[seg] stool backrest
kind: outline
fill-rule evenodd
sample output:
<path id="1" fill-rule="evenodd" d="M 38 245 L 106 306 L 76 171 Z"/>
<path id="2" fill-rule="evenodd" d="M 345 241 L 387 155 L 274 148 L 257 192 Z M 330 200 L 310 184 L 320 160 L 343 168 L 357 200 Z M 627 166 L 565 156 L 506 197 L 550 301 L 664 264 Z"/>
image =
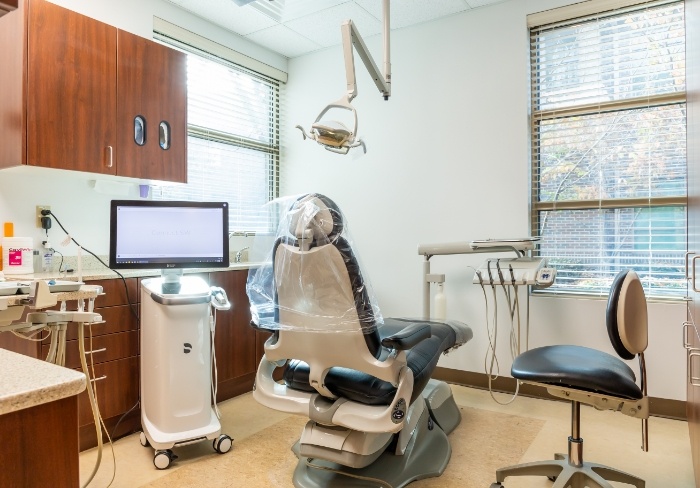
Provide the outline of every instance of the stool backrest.
<path id="1" fill-rule="evenodd" d="M 614 279 L 609 295 L 606 314 L 606 322 L 608 334 L 614 349 L 621 358 L 628 360 L 632 359 L 638 354 L 644 352 L 648 344 L 648 318 L 645 293 L 638 276 L 634 270 L 622 270 Z"/>

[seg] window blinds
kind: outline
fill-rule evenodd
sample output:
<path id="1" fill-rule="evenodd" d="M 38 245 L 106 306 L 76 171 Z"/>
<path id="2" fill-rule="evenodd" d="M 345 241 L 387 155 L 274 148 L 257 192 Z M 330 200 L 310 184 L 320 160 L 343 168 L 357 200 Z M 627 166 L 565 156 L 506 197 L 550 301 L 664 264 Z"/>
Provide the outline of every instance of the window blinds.
<path id="1" fill-rule="evenodd" d="M 657 1 L 605 13 L 531 28 L 532 115 L 532 233 L 541 236 L 540 254 L 549 257 L 552 265 L 558 269 L 557 281 L 545 292 L 607 294 L 613 277 L 623 268 L 632 267 L 639 273 L 649 297 L 679 296 L 685 294 L 684 257 L 686 246 L 685 58 L 684 2 Z"/>
<path id="2" fill-rule="evenodd" d="M 156 200 L 229 201 L 229 228 L 231 232 L 270 232 L 270 224 L 261 210 L 262 206 L 279 194 L 280 105 L 281 87 L 277 81 L 235 65 L 227 61 L 161 36 L 160 40 L 173 44 L 187 52 L 188 100 L 188 183 L 184 185 L 162 186 L 153 193 Z"/>

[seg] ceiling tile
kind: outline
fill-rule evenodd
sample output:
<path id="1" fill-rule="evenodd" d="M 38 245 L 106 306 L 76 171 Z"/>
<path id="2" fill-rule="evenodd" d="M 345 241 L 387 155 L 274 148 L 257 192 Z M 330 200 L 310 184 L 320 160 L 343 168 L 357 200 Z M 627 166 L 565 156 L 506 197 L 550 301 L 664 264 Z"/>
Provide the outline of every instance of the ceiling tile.
<path id="1" fill-rule="evenodd" d="M 436 19 L 445 16 L 464 11 L 470 8 L 464 0 L 402 0 L 390 2 L 391 24 L 391 28 L 396 29 Z M 382 2 L 375 0 L 355 0 L 356 3 L 365 9 L 371 14 L 381 20 L 383 20 L 382 11 Z"/>
<path id="2" fill-rule="evenodd" d="M 231 0 L 209 0 L 205 1 L 197 0 L 166 0 L 205 19 L 224 28 L 239 34 L 244 35 L 276 25 L 277 22 L 248 5 L 240 7 Z"/>
<path id="3" fill-rule="evenodd" d="M 286 27 L 283 25 L 278 25 L 258 31 L 246 36 L 246 38 L 262 46 L 279 53 L 287 57 L 295 57 L 321 48 L 321 46 Z"/>
<path id="4" fill-rule="evenodd" d="M 475 8 L 489 5 L 503 2 L 504 0 L 465 0 L 469 5 L 470 7 Z"/>
<path id="5" fill-rule="evenodd" d="M 380 33 L 382 29 L 382 22 L 353 2 L 347 2 L 340 5 L 316 12 L 294 20 L 284 23 L 284 25 L 324 47 L 336 45 L 341 43 L 341 36 L 340 27 L 342 22 L 351 18 L 358 28 L 363 38 Z"/>
<path id="6" fill-rule="evenodd" d="M 281 21 L 286 22 L 320 11 L 348 2 L 350 0 L 286 0 L 285 8 L 282 13 Z"/>

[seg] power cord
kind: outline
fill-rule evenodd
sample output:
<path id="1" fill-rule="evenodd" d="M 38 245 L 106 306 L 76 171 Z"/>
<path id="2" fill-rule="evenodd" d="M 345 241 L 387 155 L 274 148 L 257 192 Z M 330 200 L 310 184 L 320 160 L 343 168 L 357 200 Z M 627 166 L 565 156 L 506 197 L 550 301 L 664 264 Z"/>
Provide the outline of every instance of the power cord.
<path id="1" fill-rule="evenodd" d="M 80 245 L 70 234 L 61 223 L 55 214 L 50 209 L 45 209 L 40 211 L 43 216 L 52 216 L 61 229 L 63 230 L 67 237 L 81 249 L 86 251 L 96 259 L 104 266 L 117 274 L 122 280 L 125 290 L 127 300 L 131 313 L 139 321 L 139 315 L 130 299 L 128 287 L 125 277 L 118 271 L 109 267 L 103 260 L 90 250 Z M 63 256 L 61 253 L 61 266 L 63 262 Z"/>

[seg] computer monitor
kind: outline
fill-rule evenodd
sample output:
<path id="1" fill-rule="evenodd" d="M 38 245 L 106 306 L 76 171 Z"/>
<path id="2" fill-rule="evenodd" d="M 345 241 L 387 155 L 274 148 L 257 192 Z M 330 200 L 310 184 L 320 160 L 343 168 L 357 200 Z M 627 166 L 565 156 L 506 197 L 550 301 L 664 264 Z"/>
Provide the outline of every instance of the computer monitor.
<path id="1" fill-rule="evenodd" d="M 129 200 L 113 200 L 111 204 L 110 221 L 110 241 L 109 264 L 111 269 L 153 269 L 214 268 L 229 267 L 228 202 L 147 201 Z"/>

